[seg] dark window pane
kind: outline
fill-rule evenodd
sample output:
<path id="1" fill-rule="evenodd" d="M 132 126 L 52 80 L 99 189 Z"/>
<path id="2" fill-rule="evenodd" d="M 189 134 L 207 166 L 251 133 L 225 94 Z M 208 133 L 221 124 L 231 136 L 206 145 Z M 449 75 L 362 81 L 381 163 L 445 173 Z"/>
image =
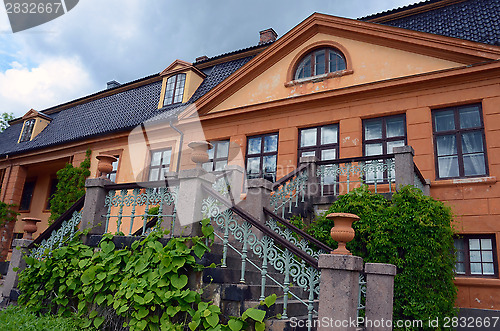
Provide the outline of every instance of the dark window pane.
<path id="1" fill-rule="evenodd" d="M 459 111 L 460 123 L 460 128 L 470 128 L 481 127 L 481 123 L 479 110 L 477 106 L 470 106 L 466 107 L 462 107 Z"/>
<path id="2" fill-rule="evenodd" d="M 215 169 L 216 171 L 223 170 L 224 170 L 224 169 L 227 164 L 227 160 L 225 161 L 217 161 L 215 164 Z"/>
<path id="3" fill-rule="evenodd" d="M 161 158 L 162 152 L 153 152 L 151 162 L 151 166 L 156 166 L 160 165 L 161 161 Z"/>
<path id="4" fill-rule="evenodd" d="M 492 263 L 483 263 L 482 266 L 483 271 L 483 275 L 494 275 L 494 264 Z"/>
<path id="5" fill-rule="evenodd" d="M 257 174 L 257 176 L 260 172 L 260 157 L 256 157 L 254 158 L 248 158 L 247 163 L 247 173 L 250 174 Z"/>
<path id="6" fill-rule="evenodd" d="M 365 147 L 365 155 L 368 156 L 379 155 L 383 154 L 383 147 L 382 143 L 377 143 L 375 144 L 366 144 Z"/>
<path id="7" fill-rule="evenodd" d="M 445 156 L 441 157 L 438 157 L 438 163 L 439 177 L 443 178 L 454 177 L 458 177 L 459 175 L 458 158 L 457 156 Z"/>
<path id="8" fill-rule="evenodd" d="M 470 153 L 483 152 L 483 141 L 482 132 L 475 131 L 477 132 L 474 132 L 462 133 L 462 149 L 463 153 Z"/>
<path id="9" fill-rule="evenodd" d="M 25 183 L 23 190 L 19 207 L 19 210 L 23 211 L 31 209 L 30 208 L 36 181 L 29 181 Z"/>
<path id="10" fill-rule="evenodd" d="M 456 139 L 455 135 L 445 135 L 443 136 L 439 136 L 436 138 L 437 148 L 437 154 L 438 156 L 447 155 L 457 155 Z"/>
<path id="11" fill-rule="evenodd" d="M 301 138 L 300 147 L 302 147 L 313 146 L 317 144 L 317 128 L 312 128 L 310 129 L 305 129 L 301 130 Z"/>
<path id="12" fill-rule="evenodd" d="M 374 121 L 366 121 L 365 124 L 365 140 L 380 139 L 382 139 L 382 120 L 376 120 Z"/>
<path id="13" fill-rule="evenodd" d="M 261 153 L 261 141 L 262 141 L 261 137 L 256 137 L 254 138 L 249 138 L 248 141 L 248 154 L 256 154 Z"/>
<path id="14" fill-rule="evenodd" d="M 325 52 L 326 51 L 322 50 L 315 53 L 315 75 L 320 75 L 325 73 Z"/>
<path id="15" fill-rule="evenodd" d="M 163 152 L 162 163 L 162 165 L 170 165 L 171 157 L 171 150 L 167 150 Z"/>
<path id="16" fill-rule="evenodd" d="M 277 151 L 278 147 L 278 136 L 276 135 L 269 135 L 264 137 L 264 151 L 265 153 L 269 152 L 273 152 Z"/>
<path id="17" fill-rule="evenodd" d="M 217 153 L 216 157 L 219 158 L 226 158 L 228 157 L 229 149 L 229 141 L 225 141 L 223 142 L 219 142 L 217 146 Z"/>
<path id="18" fill-rule="evenodd" d="M 484 250 L 492 250 L 493 248 L 492 244 L 492 240 L 490 239 L 481 239 L 481 248 Z"/>
<path id="19" fill-rule="evenodd" d="M 316 152 L 314 151 L 305 151 L 307 152 L 302 152 L 300 156 L 302 157 L 309 156 L 316 156 Z"/>
<path id="20" fill-rule="evenodd" d="M 435 127 L 436 132 L 447 131 L 456 129 L 455 128 L 454 111 L 452 110 L 448 110 L 450 111 L 441 111 L 434 113 Z"/>
<path id="21" fill-rule="evenodd" d="M 387 118 L 386 121 L 386 136 L 387 138 L 404 136 L 405 134 L 404 120 L 403 117 L 394 117 L 392 118 Z"/>
<path id="22" fill-rule="evenodd" d="M 403 140 L 399 140 L 395 141 L 388 141 L 387 144 L 387 153 L 391 153 L 395 152 L 392 150 L 396 147 L 406 146 L 405 145 L 405 141 Z"/>
<path id="23" fill-rule="evenodd" d="M 330 126 L 325 126 L 321 128 L 321 144 L 328 144 L 337 143 L 338 135 L 338 129 L 337 125 L 328 125 Z"/>
<path id="24" fill-rule="evenodd" d="M 269 156 L 264 156 L 263 159 L 263 167 L 264 173 L 275 173 L 276 171 L 276 155 L 273 155 Z"/>
<path id="25" fill-rule="evenodd" d="M 484 175 L 486 174 L 486 172 L 484 154 L 482 153 L 478 153 L 476 154 L 472 154 L 464 155 L 463 158 L 464 168 L 464 172 L 465 176 Z"/>
<path id="26" fill-rule="evenodd" d="M 149 180 L 150 181 L 154 181 L 159 180 L 159 168 L 153 168 L 155 169 L 150 169 Z"/>
<path id="27" fill-rule="evenodd" d="M 334 149 L 326 149 L 321 151 L 321 160 L 335 160 L 336 158 L 336 150 Z"/>

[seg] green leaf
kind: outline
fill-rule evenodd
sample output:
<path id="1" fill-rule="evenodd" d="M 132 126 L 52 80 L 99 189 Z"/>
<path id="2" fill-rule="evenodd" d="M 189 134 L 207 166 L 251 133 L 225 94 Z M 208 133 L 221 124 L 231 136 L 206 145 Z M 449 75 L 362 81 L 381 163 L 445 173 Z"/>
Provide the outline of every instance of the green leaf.
<path id="1" fill-rule="evenodd" d="M 145 318 L 149 313 L 149 310 L 144 308 L 140 308 L 137 313 L 136 316 L 136 318 L 140 320 L 141 319 Z"/>
<path id="2" fill-rule="evenodd" d="M 144 303 L 146 303 L 146 304 L 152 301 L 154 297 L 154 294 L 152 292 L 148 292 L 144 297 Z"/>
<path id="3" fill-rule="evenodd" d="M 95 301 L 98 305 L 101 305 L 104 301 L 106 298 L 107 297 L 103 294 L 101 293 L 97 295 Z"/>
<path id="4" fill-rule="evenodd" d="M 264 331 L 265 329 L 265 323 L 263 322 L 256 322 L 255 325 L 255 331 Z"/>
<path id="5" fill-rule="evenodd" d="M 191 321 L 188 325 L 190 329 L 190 330 L 194 331 L 197 328 L 201 321 L 199 320 L 195 320 Z"/>
<path id="6" fill-rule="evenodd" d="M 142 320 L 137 323 L 137 327 L 141 330 L 144 330 L 147 326 L 147 322 L 146 320 Z"/>
<path id="7" fill-rule="evenodd" d="M 95 270 L 94 268 L 90 268 L 85 271 L 84 272 L 81 277 L 81 280 L 84 285 L 88 285 L 94 280 L 95 276 Z"/>
<path id="8" fill-rule="evenodd" d="M 97 275 L 97 279 L 100 281 L 102 281 L 106 278 L 106 274 L 104 273 L 100 273 Z"/>
<path id="9" fill-rule="evenodd" d="M 273 294 L 269 296 L 264 299 L 264 303 L 268 308 L 276 302 L 277 296 L 276 294 Z"/>
<path id="10" fill-rule="evenodd" d="M 89 318 L 93 319 L 95 317 L 98 315 L 97 311 L 94 310 L 90 312 L 92 313 L 89 314 Z"/>
<path id="11" fill-rule="evenodd" d="M 96 328 L 99 328 L 104 321 L 105 319 L 106 318 L 102 317 L 99 316 L 95 318 L 93 323 Z"/>
<path id="12" fill-rule="evenodd" d="M 210 326 L 215 327 L 219 322 L 219 316 L 217 314 L 213 314 L 213 313 L 209 315 L 206 319 Z"/>
<path id="13" fill-rule="evenodd" d="M 207 249 L 205 245 L 200 242 L 199 242 L 195 245 L 194 250 L 195 255 L 199 258 L 202 258 Z"/>
<path id="14" fill-rule="evenodd" d="M 228 324 L 229 328 L 233 331 L 238 331 L 242 330 L 244 324 L 241 320 L 235 319 L 230 319 L 228 322 Z"/>
<path id="15" fill-rule="evenodd" d="M 256 321 L 261 322 L 262 322 L 264 318 L 266 313 L 265 311 L 253 308 L 250 308 L 245 311 L 246 315 Z"/>
<path id="16" fill-rule="evenodd" d="M 177 306 L 169 306 L 167 309 L 167 314 L 172 317 L 176 315 L 178 311 L 179 312 L 180 311 L 181 307 Z"/>
<path id="17" fill-rule="evenodd" d="M 188 281 L 188 277 L 185 275 L 181 275 L 173 274 L 170 280 L 172 285 L 173 286 L 178 289 L 181 289 L 187 285 Z"/>

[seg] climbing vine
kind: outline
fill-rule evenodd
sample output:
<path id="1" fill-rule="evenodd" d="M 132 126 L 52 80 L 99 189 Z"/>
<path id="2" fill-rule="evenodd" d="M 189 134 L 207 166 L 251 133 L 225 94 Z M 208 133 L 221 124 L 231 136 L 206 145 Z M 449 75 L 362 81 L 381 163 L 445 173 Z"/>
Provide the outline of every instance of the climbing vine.
<path id="1" fill-rule="evenodd" d="M 65 316 L 69 316 L 75 312 L 83 319 L 82 329 L 118 329 L 126 326 L 132 330 L 194 330 L 242 330 L 250 324 L 257 330 L 264 330 L 264 319 L 266 311 L 255 308 L 248 308 L 241 317 L 232 317 L 224 321 L 219 307 L 209 302 L 202 301 L 201 296 L 202 290 L 196 290 L 190 275 L 202 270 L 204 266 L 198 264 L 196 258 L 200 258 L 210 249 L 206 244 L 207 238 L 213 238 L 213 229 L 206 220 L 202 230 L 204 237 L 172 238 L 164 245 L 160 240 L 165 233 L 161 231 L 154 232 L 141 241 L 134 241 L 130 248 L 117 249 L 113 241 L 113 234 L 104 234 L 97 251 L 75 239 L 67 246 L 54 250 L 50 256 L 40 261 L 29 257 L 25 258 L 28 268 L 21 273 L 18 286 L 22 293 L 19 303 L 37 312 L 50 312 Z M 262 305 L 269 307 L 275 302 L 277 296 L 273 295 L 263 300 Z"/>
<path id="2" fill-rule="evenodd" d="M 8 204 L 1 201 L 0 202 L 0 227 L 9 222 L 12 221 L 16 220 L 16 215 L 20 214 L 16 212 L 15 208 L 16 206 L 12 204 Z"/>
<path id="3" fill-rule="evenodd" d="M 50 205 L 51 216 L 49 218 L 49 223 L 55 220 L 60 216 L 80 198 L 85 194 L 85 180 L 90 174 L 90 162 L 91 150 L 87 149 L 85 158 L 78 167 L 74 167 L 71 163 L 67 163 L 65 167 L 61 169 L 57 172 L 57 186 L 56 191 L 51 198 Z"/>

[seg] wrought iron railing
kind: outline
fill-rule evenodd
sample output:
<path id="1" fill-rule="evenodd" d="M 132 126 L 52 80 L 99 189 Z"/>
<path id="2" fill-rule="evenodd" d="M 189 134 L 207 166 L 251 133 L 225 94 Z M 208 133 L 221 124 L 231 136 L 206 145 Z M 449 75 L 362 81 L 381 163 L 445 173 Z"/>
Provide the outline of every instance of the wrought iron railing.
<path id="1" fill-rule="evenodd" d="M 85 195 L 84 195 L 56 220 L 43 232 L 28 246 L 30 250 L 29 256 L 39 259 L 43 258 L 44 255 L 50 256 L 52 250 L 62 246 L 66 242 L 74 236 L 81 222 L 81 210 L 83 207 L 85 199 Z"/>
<path id="2" fill-rule="evenodd" d="M 304 202 L 308 178 L 307 165 L 302 165 L 273 184 L 273 191 L 271 194 L 270 202 L 274 212 L 280 211 L 283 218 L 287 209 L 290 214 L 292 211 L 292 206 L 298 207 L 299 199 L 301 203 Z"/>
<path id="3" fill-rule="evenodd" d="M 277 286 L 283 291 L 283 310 L 281 315 L 283 319 L 289 318 L 288 313 L 289 296 L 307 307 L 308 319 L 311 323 L 314 316 L 317 312 L 314 305 L 319 293 L 319 286 L 320 272 L 318 268 L 317 254 L 319 250 L 331 251 L 329 247 L 319 242 L 268 209 L 264 209 L 265 214 L 269 216 L 268 223 L 271 228 L 263 224 L 239 207 L 232 205 L 230 201 L 210 187 L 203 186 L 203 189 L 208 193 L 208 197 L 203 201 L 202 210 L 204 217 L 211 218 L 215 231 L 215 240 L 222 245 L 222 268 L 227 267 L 227 258 L 230 251 L 235 252 L 241 259 L 241 267 L 240 282 L 244 283 L 246 273 L 249 267 L 261 273 L 261 285 L 260 300 L 264 299 L 266 285 L 268 281 Z M 282 281 L 268 271 L 272 268 L 284 277 Z M 306 291 L 307 299 L 297 291 Z M 294 238 L 292 231 L 296 233 Z"/>
<path id="4" fill-rule="evenodd" d="M 108 191 L 104 203 L 107 208 L 107 213 L 104 215 L 105 219 L 105 233 L 114 230 L 118 233 L 122 233 L 122 226 L 131 235 L 139 234 L 144 236 L 154 221 L 161 222 L 165 220 L 169 221 L 169 229 L 172 233 L 176 220 L 176 207 L 178 187 L 169 182 L 170 186 L 166 186 L 165 181 L 159 181 L 157 182 L 129 183 L 119 184 L 110 184 L 105 186 Z M 139 221 L 142 226 L 142 232 L 138 227 L 137 222 Z M 115 221 L 112 225 L 111 221 Z"/>
<path id="5" fill-rule="evenodd" d="M 348 193 L 354 188 L 363 184 L 373 185 L 375 193 L 379 193 L 381 185 L 388 192 L 393 192 L 395 184 L 395 163 L 394 154 L 384 155 L 350 158 L 326 161 L 319 161 L 316 175 L 319 176 L 321 197 L 327 194 L 334 195 L 338 195 Z"/>

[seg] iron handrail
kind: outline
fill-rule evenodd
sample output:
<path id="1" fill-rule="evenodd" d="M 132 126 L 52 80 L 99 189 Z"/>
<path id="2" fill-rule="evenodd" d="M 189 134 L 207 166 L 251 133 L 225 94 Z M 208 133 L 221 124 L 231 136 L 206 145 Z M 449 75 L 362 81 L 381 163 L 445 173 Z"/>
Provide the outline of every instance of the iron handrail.
<path id="1" fill-rule="evenodd" d="M 390 153 L 392 154 L 387 154 L 368 156 L 357 157 L 329 160 L 317 161 L 318 166 L 319 165 L 327 165 L 345 163 L 361 162 L 364 161 L 382 160 L 394 158 L 394 154 Z"/>
<path id="2" fill-rule="evenodd" d="M 66 221 L 72 217 L 74 212 L 82 209 L 85 201 L 85 194 L 74 203 L 74 204 L 59 217 L 44 231 L 28 246 L 29 250 L 35 247 L 35 245 L 39 245 L 44 239 L 48 239 L 52 233 L 54 231 L 58 230 L 61 226 L 64 221 Z"/>
<path id="3" fill-rule="evenodd" d="M 424 178 L 416 164 L 414 162 L 414 171 L 417 176 L 420 180 L 421 182 L 425 187 L 426 183 L 426 182 L 425 178 Z"/>
<path id="4" fill-rule="evenodd" d="M 247 212 L 240 207 L 234 205 L 228 200 L 210 187 L 202 184 L 202 189 L 211 196 L 219 201 L 229 209 L 263 233 L 267 236 L 271 238 L 276 242 L 281 245 L 316 269 L 319 269 L 317 260 L 290 243 L 279 235 L 261 223 Z"/>
<path id="5" fill-rule="evenodd" d="M 288 174 L 281 178 L 277 181 L 272 184 L 273 185 L 272 188 L 274 190 L 281 186 L 289 180 L 296 176 L 297 175 L 302 171 L 307 168 L 307 165 L 306 166 L 304 163 Z"/>
<path id="6" fill-rule="evenodd" d="M 282 224 L 292 231 L 298 234 L 302 237 L 310 242 L 319 248 L 327 252 L 330 252 L 334 250 L 334 249 L 330 247 L 308 234 L 306 232 L 299 228 L 294 225 L 287 220 L 281 217 L 269 209 L 265 207 L 263 208 L 264 212 L 267 216 L 271 217 L 276 220 L 280 223 Z"/>

